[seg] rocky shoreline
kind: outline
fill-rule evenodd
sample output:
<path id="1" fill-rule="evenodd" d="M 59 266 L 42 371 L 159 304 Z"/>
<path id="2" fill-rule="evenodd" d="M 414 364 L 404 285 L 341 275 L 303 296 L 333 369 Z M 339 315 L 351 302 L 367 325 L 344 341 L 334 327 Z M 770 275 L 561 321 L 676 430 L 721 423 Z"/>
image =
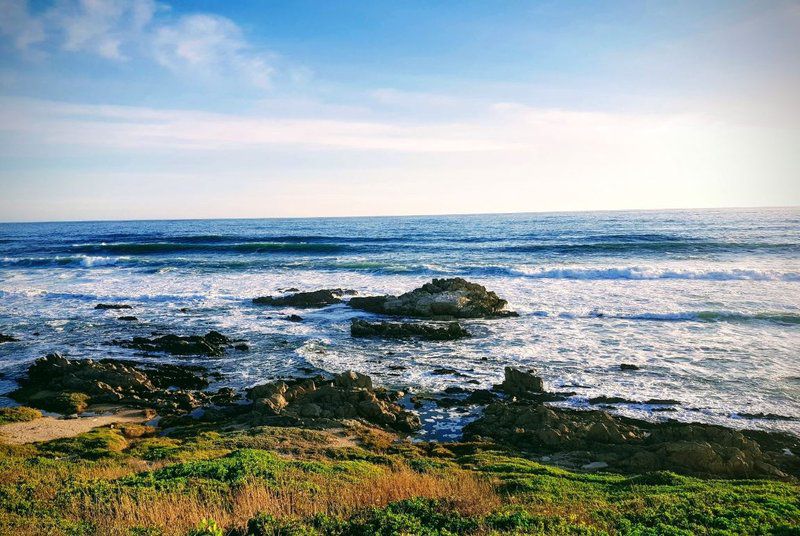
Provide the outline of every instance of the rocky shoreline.
<path id="1" fill-rule="evenodd" d="M 735 478 L 762 477 L 789 480 L 800 478 L 800 439 L 784 434 L 733 430 L 713 425 L 668 421 L 655 423 L 616 416 L 600 410 L 580 411 L 549 405 L 575 394 L 545 391 L 543 379 L 533 371 L 506 368 L 503 380 L 491 390 L 454 387 L 425 397 L 440 407 L 482 407 L 478 418 L 464 427 L 463 441 L 487 441 L 527 456 L 579 469 L 636 472 L 667 470 L 685 474 Z M 29 407 L 75 416 L 103 404 L 152 410 L 160 414 L 162 426 L 194 419 L 226 425 L 247 426 L 267 425 L 318 428 L 352 420 L 393 433 L 412 434 L 420 428 L 420 417 L 413 411 L 425 402 L 420 396 L 373 386 L 371 377 L 355 371 L 287 379 L 256 385 L 240 393 L 228 388 L 209 392 L 210 378 L 205 367 L 157 363 L 144 364 L 111 359 L 71 360 L 56 353 L 36 360 L 10 397 Z M 357 338 L 416 338 L 429 341 L 457 340 L 470 335 L 456 320 L 463 318 L 508 319 L 516 314 L 506 309 L 507 302 L 480 285 L 456 278 L 437 280 L 399 296 L 352 297 L 356 292 L 340 289 L 327 289 L 265 297 L 252 300 L 257 306 L 323 307 L 345 301 L 350 307 L 398 319 L 393 321 L 353 319 L 350 333 Z M 213 331 L 203 335 L 182 336 L 169 334 L 110 341 L 111 344 L 152 354 L 219 357 L 230 351 L 247 351 L 247 343 Z M 623 399 L 597 396 L 588 403 L 604 408 Z M 97 310 L 130 309 L 126 304 L 97 304 Z M 672 400 L 649 400 L 641 403 L 680 404 Z M 441 374 L 455 373 L 443 367 Z"/>

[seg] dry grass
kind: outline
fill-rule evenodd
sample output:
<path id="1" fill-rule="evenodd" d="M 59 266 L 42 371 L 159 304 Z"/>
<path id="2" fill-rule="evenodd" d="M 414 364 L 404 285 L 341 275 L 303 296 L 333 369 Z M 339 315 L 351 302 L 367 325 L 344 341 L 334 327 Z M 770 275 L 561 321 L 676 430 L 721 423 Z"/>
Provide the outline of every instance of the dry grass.
<path id="1" fill-rule="evenodd" d="M 346 517 L 365 507 L 381 507 L 391 502 L 414 497 L 445 498 L 451 501 L 455 510 L 466 515 L 483 515 L 500 506 L 500 499 L 489 481 L 468 472 L 459 470 L 441 474 L 420 474 L 407 469 L 400 469 L 358 482 L 332 482 L 320 477 L 311 480 L 313 486 L 298 490 L 296 485 L 270 486 L 260 482 L 251 482 L 241 485 L 231 492 L 204 497 L 172 494 L 143 497 L 124 495 L 99 504 L 87 499 L 75 506 L 75 520 L 90 521 L 102 535 L 128 534 L 128 529 L 135 526 L 158 527 L 167 535 L 181 535 L 203 518 L 212 518 L 225 528 L 244 527 L 248 519 L 258 513 L 265 512 L 280 518 L 299 518 L 319 513 Z"/>

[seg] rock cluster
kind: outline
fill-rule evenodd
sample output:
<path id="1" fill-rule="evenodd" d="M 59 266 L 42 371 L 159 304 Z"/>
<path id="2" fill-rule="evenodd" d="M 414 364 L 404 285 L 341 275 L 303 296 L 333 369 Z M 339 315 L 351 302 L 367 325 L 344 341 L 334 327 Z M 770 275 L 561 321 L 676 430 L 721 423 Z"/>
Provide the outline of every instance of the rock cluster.
<path id="1" fill-rule="evenodd" d="M 353 298 L 348 302 L 351 307 L 358 309 L 380 314 L 421 318 L 492 318 L 516 316 L 514 312 L 505 309 L 507 302 L 481 285 L 467 281 L 462 278 L 451 278 L 449 279 L 435 279 L 419 288 L 397 296 L 392 295 Z"/>
<path id="2" fill-rule="evenodd" d="M 252 302 L 257 305 L 278 306 L 285 306 L 303 308 L 317 308 L 335 304 L 342 302 L 342 296 L 347 295 L 354 295 L 356 291 L 336 288 L 338 289 L 324 289 L 306 292 L 298 292 L 283 296 L 267 296 L 254 298 Z"/>
<path id="3" fill-rule="evenodd" d="M 541 404 L 495 402 L 487 407 L 483 416 L 464 428 L 465 438 L 485 437 L 529 451 L 544 453 L 572 453 L 586 461 L 602 461 L 614 469 L 637 472 L 667 470 L 692 474 L 731 477 L 785 477 L 787 472 L 795 472 L 800 468 L 797 461 L 783 453 L 786 444 L 773 438 L 760 443 L 741 432 L 717 426 L 673 422 L 655 423 L 613 416 L 601 411 L 579 411 L 546 406 Z"/>
<path id="4" fill-rule="evenodd" d="M 438 324 L 413 322 L 396 323 L 392 322 L 370 322 L 355 318 L 351 323 L 351 336 L 359 338 L 379 338 L 396 339 L 417 338 L 425 340 L 454 340 L 471 336 L 458 322 L 450 322 Z"/>
<path id="5" fill-rule="evenodd" d="M 173 365 L 155 365 L 147 368 L 116 360 L 71 360 L 55 353 L 39 359 L 29 368 L 27 378 L 20 380 L 21 387 L 9 395 L 14 399 L 31 406 L 47 410 L 65 413 L 79 413 L 85 410 L 88 404 L 105 403 L 117 403 L 140 407 L 149 407 L 164 412 L 190 410 L 201 405 L 207 396 L 196 390 L 207 387 L 208 381 L 199 374 L 197 367 L 181 367 Z"/>
<path id="6" fill-rule="evenodd" d="M 273 416 L 288 416 L 300 418 L 352 419 L 359 418 L 374 424 L 405 432 L 412 432 L 420 427 L 419 418 L 411 412 L 405 410 L 395 403 L 396 397 L 385 391 L 373 388 L 372 379 L 368 376 L 349 371 L 335 376 L 333 381 L 318 378 L 289 382 L 279 381 L 256 386 L 249 390 L 247 397 L 253 400 L 254 411 Z"/>
<path id="7" fill-rule="evenodd" d="M 171 334 L 152 338 L 136 337 L 130 340 L 115 340 L 111 343 L 126 348 L 135 349 L 150 352 L 162 352 L 174 355 L 193 355 L 220 356 L 224 354 L 226 348 L 233 347 L 238 342 L 227 337 L 216 331 L 212 331 L 202 336 L 179 336 Z"/>

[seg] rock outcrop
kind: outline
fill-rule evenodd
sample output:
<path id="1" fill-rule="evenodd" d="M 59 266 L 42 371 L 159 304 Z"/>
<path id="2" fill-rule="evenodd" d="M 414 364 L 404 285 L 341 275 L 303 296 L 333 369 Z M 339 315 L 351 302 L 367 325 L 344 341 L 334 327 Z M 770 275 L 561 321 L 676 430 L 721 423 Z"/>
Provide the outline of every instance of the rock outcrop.
<path id="1" fill-rule="evenodd" d="M 419 288 L 397 296 L 354 297 L 348 302 L 351 307 L 358 309 L 380 314 L 421 318 L 492 318 L 516 316 L 514 312 L 505 309 L 507 302 L 481 285 L 469 282 L 461 278 L 435 279 Z"/>
<path id="2" fill-rule="evenodd" d="M 192 355 L 219 356 L 223 355 L 226 349 L 233 347 L 235 343 L 241 342 L 229 338 L 216 331 L 212 331 L 202 336 L 179 336 L 171 334 L 152 338 L 136 337 L 130 340 L 115 340 L 111 343 L 121 347 L 151 352 L 162 352 L 174 355 L 181 355 L 185 356 Z"/>
<path id="3" fill-rule="evenodd" d="M 180 367 L 173 365 L 157 365 L 142 367 L 116 360 L 70 360 L 56 353 L 39 359 L 30 367 L 26 378 L 20 380 L 21 387 L 9 395 L 15 400 L 37 408 L 64 413 L 79 413 L 85 410 L 88 404 L 115 403 L 139 407 L 149 407 L 164 412 L 187 411 L 199 406 L 207 399 L 202 392 L 194 390 L 208 387 L 208 380 L 198 373 L 199 369 L 195 367 Z"/>
<path id="4" fill-rule="evenodd" d="M 248 391 L 248 398 L 253 400 L 254 412 L 269 416 L 281 416 L 305 419 L 362 419 L 368 422 L 403 432 L 412 432 L 420 427 L 419 418 L 413 413 L 405 410 L 395 403 L 396 397 L 385 390 L 373 388 L 372 379 L 368 376 L 349 371 L 335 376 L 332 381 L 319 378 L 287 382 L 281 381 L 255 386 Z"/>
<path id="5" fill-rule="evenodd" d="M 504 381 L 497 387 L 502 391 L 511 396 L 524 397 L 534 394 L 539 394 L 544 393 L 544 386 L 543 379 L 535 374 L 535 370 L 525 371 L 512 367 L 505 367 L 504 372 Z"/>
<path id="6" fill-rule="evenodd" d="M 610 415 L 601 411 L 577 411 L 538 404 L 495 402 L 487 407 L 483 416 L 465 427 L 464 434 L 466 439 L 491 438 L 500 443 L 513 446 L 529 452 L 570 454 L 581 464 L 598 460 L 608 464 L 611 469 L 635 472 L 666 470 L 690 474 L 724 477 L 771 477 L 784 478 L 791 474 L 800 475 L 800 464 L 795 456 L 786 455 L 783 450 L 791 446 L 795 449 L 800 445 L 800 441 L 785 436 L 761 434 L 762 438 L 758 441 L 739 431 L 711 425 L 674 422 L 654 423 Z"/>
<path id="7" fill-rule="evenodd" d="M 437 340 L 441 341 L 461 339 L 470 336 L 469 332 L 457 322 L 450 322 L 438 324 L 413 322 L 396 323 L 392 322 L 370 322 L 354 318 L 351 323 L 351 336 L 358 338 L 375 338 L 398 339 L 418 338 L 425 340 Z"/>
<path id="8" fill-rule="evenodd" d="M 20 340 L 10 335 L 6 335 L 2 333 L 0 333 L 0 343 L 13 342 L 17 342 Z"/>
<path id="9" fill-rule="evenodd" d="M 252 302 L 257 305 L 298 307 L 299 308 L 318 308 L 340 303 L 342 302 L 342 297 L 346 295 L 352 295 L 356 293 L 354 290 L 338 289 L 324 289 L 307 292 L 297 292 L 292 294 L 281 296 L 267 296 L 254 298 Z"/>

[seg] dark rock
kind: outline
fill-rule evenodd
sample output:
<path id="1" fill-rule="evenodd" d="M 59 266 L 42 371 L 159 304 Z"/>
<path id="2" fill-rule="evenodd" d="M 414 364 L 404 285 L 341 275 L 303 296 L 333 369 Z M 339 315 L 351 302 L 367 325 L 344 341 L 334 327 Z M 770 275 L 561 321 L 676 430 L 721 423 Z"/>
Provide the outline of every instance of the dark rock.
<path id="1" fill-rule="evenodd" d="M 382 338 L 395 339 L 418 338 L 425 340 L 454 340 L 470 336 L 469 332 L 456 322 L 450 322 L 443 324 L 417 323 L 371 322 L 354 318 L 351 323 L 351 336 L 359 338 Z"/>
<path id="2" fill-rule="evenodd" d="M 634 364 L 625 363 L 621 363 L 623 364 L 620 364 L 620 369 L 624 371 L 627 371 L 640 370 L 640 367 Z"/>
<path id="3" fill-rule="evenodd" d="M 234 344 L 234 349 L 238 350 L 239 351 L 249 351 L 250 347 L 246 344 L 244 343 Z"/>
<path id="4" fill-rule="evenodd" d="M 588 402 L 592 405 L 603 404 L 632 404 L 655 405 L 681 405 L 680 401 L 669 399 L 648 399 L 643 401 L 627 399 L 622 397 L 601 395 L 601 396 L 589 398 Z"/>
<path id="5" fill-rule="evenodd" d="M 93 309 L 100 310 L 115 310 L 132 309 L 132 305 L 122 304 L 112 304 L 98 303 Z"/>
<path id="6" fill-rule="evenodd" d="M 380 296 L 353 298 L 348 302 L 351 307 L 379 314 L 425 318 L 492 318 L 513 316 L 517 314 L 505 309 L 507 302 L 481 285 L 469 282 L 461 278 L 435 279 L 419 288 L 398 296 Z"/>
<path id="7" fill-rule="evenodd" d="M 525 371 L 512 367 L 505 367 L 504 372 L 504 381 L 500 384 L 499 389 L 511 396 L 519 396 L 523 397 L 532 394 L 544 392 L 544 386 L 542 378 L 536 375 L 534 370 Z"/>
<path id="8" fill-rule="evenodd" d="M 179 312 L 183 313 L 187 313 L 189 312 L 189 308 L 183 307 L 179 309 Z"/>
<path id="9" fill-rule="evenodd" d="M 343 302 L 341 296 L 355 291 L 350 291 L 342 289 L 322 289 L 309 292 L 299 292 L 284 296 L 269 296 L 254 298 L 253 303 L 257 305 L 280 306 L 285 306 L 305 308 L 315 308 L 322 307 Z"/>
<path id="10" fill-rule="evenodd" d="M 294 314 L 293 314 L 286 317 L 287 320 L 293 322 L 302 322 L 303 320 L 303 318 L 298 315 Z"/>
<path id="11" fill-rule="evenodd" d="M 113 340 L 112 344 L 127 348 L 151 352 L 163 352 L 175 355 L 195 355 L 218 356 L 223 355 L 226 348 L 231 347 L 235 341 L 215 331 L 211 331 L 203 336 L 179 336 L 170 334 L 157 337 L 151 339 L 143 337 L 136 337 L 131 340 Z"/>
<path id="12" fill-rule="evenodd" d="M 0 333 L 0 343 L 13 342 L 17 342 L 20 340 L 10 335 L 7 335 Z"/>
<path id="13" fill-rule="evenodd" d="M 484 405 L 492 402 L 497 399 L 496 395 L 490 391 L 485 389 L 478 389 L 469 394 L 469 395 L 465 400 L 466 404 L 477 405 Z"/>
<path id="14" fill-rule="evenodd" d="M 707 476 L 742 478 L 762 477 L 787 478 L 787 474 L 800 474 L 800 464 L 781 453 L 786 448 L 800 446 L 800 440 L 785 435 L 738 431 L 711 425 L 670 421 L 655 423 L 615 416 L 599 411 L 581 411 L 545 406 L 541 404 L 497 402 L 488 405 L 483 416 L 465 427 L 463 436 L 468 440 L 478 437 L 491 438 L 502 444 L 517 447 L 531 453 L 543 454 L 557 452 L 563 456 L 572 455 L 578 459 L 606 461 L 613 470 L 636 472 L 665 470 Z"/>
<path id="15" fill-rule="evenodd" d="M 25 404 L 47 410 L 69 413 L 79 413 L 86 409 L 87 404 L 106 403 L 116 403 L 139 407 L 150 407 L 164 412 L 185 411 L 200 406 L 206 397 L 202 392 L 177 389 L 171 387 L 207 387 L 207 381 L 190 369 L 184 369 L 175 365 L 149 365 L 145 368 L 121 361 L 108 359 L 100 361 L 89 360 L 69 360 L 58 354 L 51 354 L 37 360 L 29 369 L 26 378 L 20 380 L 21 387 L 10 394 L 11 398 Z"/>
<path id="16" fill-rule="evenodd" d="M 438 368 L 431 371 L 431 374 L 436 375 L 447 375 L 464 376 L 460 372 L 454 369 L 450 368 Z"/>
<path id="17" fill-rule="evenodd" d="M 362 419 L 371 423 L 405 432 L 410 432 L 420 428 L 419 418 L 390 400 L 398 395 L 373 388 L 371 377 L 350 371 L 335 376 L 332 382 L 321 378 L 291 382 L 279 381 L 253 387 L 248 391 L 248 398 L 254 401 L 254 412 L 270 416 L 291 417 L 298 419 Z"/>
<path id="18" fill-rule="evenodd" d="M 794 421 L 798 420 L 798 417 L 787 416 L 771 413 L 765 413 L 761 412 L 757 413 L 749 413 L 741 412 L 737 414 L 741 417 L 749 419 L 770 420 L 777 420 Z"/>
<path id="19" fill-rule="evenodd" d="M 119 319 L 117 320 L 124 321 L 138 321 L 137 317 L 133 316 L 121 316 L 117 318 Z"/>

